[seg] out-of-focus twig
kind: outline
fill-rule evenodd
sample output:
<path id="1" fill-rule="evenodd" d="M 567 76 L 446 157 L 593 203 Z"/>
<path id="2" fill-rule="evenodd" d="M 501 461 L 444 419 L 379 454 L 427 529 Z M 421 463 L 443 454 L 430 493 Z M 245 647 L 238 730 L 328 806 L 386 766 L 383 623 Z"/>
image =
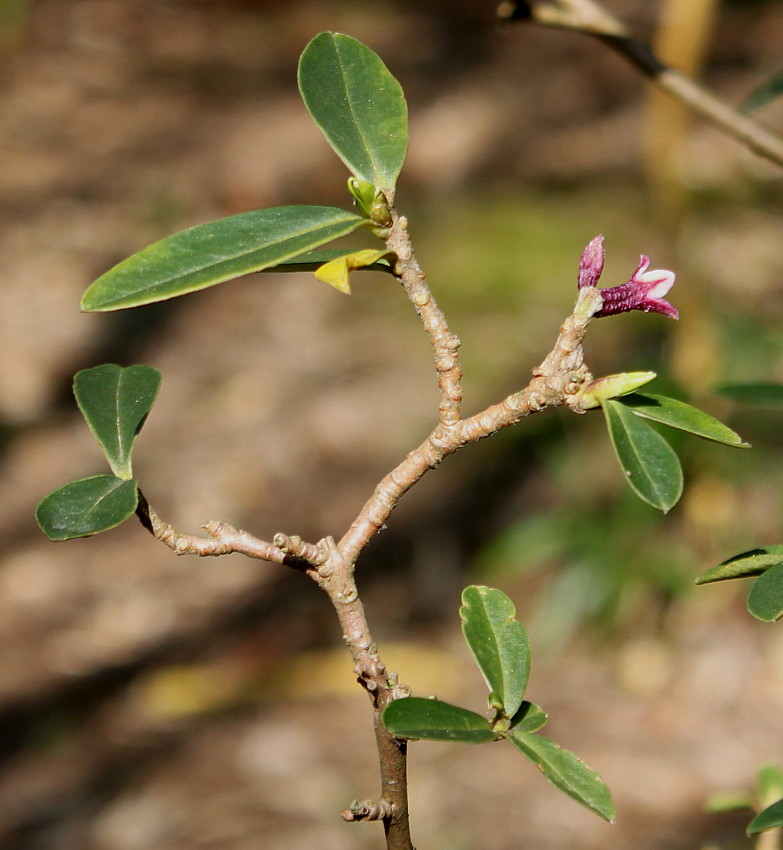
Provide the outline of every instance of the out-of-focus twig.
<path id="1" fill-rule="evenodd" d="M 541 25 L 577 31 L 591 36 L 606 44 L 636 67 L 655 85 L 678 100 L 762 157 L 783 167 L 783 139 L 753 119 L 734 109 L 687 76 L 663 63 L 648 46 L 634 39 L 624 24 L 593 0 L 504 0 L 497 13 L 505 20 L 527 20 Z"/>

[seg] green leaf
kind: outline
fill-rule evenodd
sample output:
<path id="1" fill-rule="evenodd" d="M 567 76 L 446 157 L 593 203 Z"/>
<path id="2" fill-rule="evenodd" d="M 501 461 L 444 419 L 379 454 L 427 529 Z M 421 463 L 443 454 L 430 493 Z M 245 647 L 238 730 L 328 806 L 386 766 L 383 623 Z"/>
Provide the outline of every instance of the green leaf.
<path id="1" fill-rule="evenodd" d="M 498 740 L 500 736 L 493 731 L 487 718 L 468 710 L 434 699 L 410 697 L 391 701 L 382 712 L 382 720 L 387 730 L 396 737 L 442 741 L 450 741 L 466 743 L 485 743 Z"/>
<path id="2" fill-rule="evenodd" d="M 603 404 L 608 430 L 618 459 L 629 484 L 639 497 L 664 513 L 676 504 L 682 494 L 683 484 L 682 470 L 678 458 L 664 438 L 633 413 L 630 409 L 619 401 L 608 400 Z"/>
<path id="3" fill-rule="evenodd" d="M 490 690 L 501 699 L 506 716 L 513 717 L 520 707 L 527 685 L 530 669 L 530 647 L 524 627 L 515 618 L 516 611 L 512 602 L 502 591 L 482 586 L 468 586 L 462 593 L 462 605 L 460 612 L 464 637 L 479 667 Z"/>
<path id="4" fill-rule="evenodd" d="M 528 732 L 513 730 L 505 736 L 530 760 L 540 768 L 546 778 L 557 788 L 608 821 L 613 822 L 615 818 L 615 809 L 610 791 L 599 775 L 569 751 L 562 749 L 550 740 Z"/>
<path id="5" fill-rule="evenodd" d="M 314 272 L 324 264 L 340 258 L 348 256 L 357 252 L 355 248 L 345 248 L 343 249 L 322 249 L 305 252 L 291 259 L 272 267 L 262 270 L 264 273 Z M 395 275 L 390 260 L 383 257 L 369 265 L 363 266 L 359 270 L 368 271 L 380 271 Z M 385 251 L 380 253 L 387 255 Z"/>
<path id="6" fill-rule="evenodd" d="M 338 208 L 319 206 L 285 206 L 244 213 L 197 226 L 165 238 L 126 259 L 97 279 L 84 294 L 81 307 L 85 311 L 103 311 L 132 307 L 168 299 L 272 267 L 353 231 L 367 222 L 364 218 Z"/>
<path id="7" fill-rule="evenodd" d="M 104 451 L 114 474 L 119 478 L 127 480 L 132 478 L 131 454 L 134 443 L 156 398 L 161 382 L 161 374 L 155 369 L 141 364 L 125 368 L 112 364 L 105 364 L 78 372 L 75 377 L 73 387 L 77 403 L 88 424 Z"/>
<path id="8" fill-rule="evenodd" d="M 523 701 L 519 709 L 511 719 L 511 724 L 510 731 L 514 731 L 535 732 L 542 728 L 548 721 L 548 717 L 542 709 L 536 705 L 527 701 Z"/>
<path id="9" fill-rule="evenodd" d="M 748 595 L 747 602 L 748 611 L 757 619 L 766 622 L 773 622 L 783 617 L 783 564 L 778 564 L 766 570 L 754 583 Z"/>
<path id="10" fill-rule="evenodd" d="M 718 581 L 759 575 L 771 567 L 783 563 L 783 545 L 778 544 L 765 547 L 761 547 L 739 554 L 698 576 L 695 581 L 698 585 Z"/>
<path id="11" fill-rule="evenodd" d="M 720 386 L 715 391 L 738 402 L 763 406 L 783 406 L 783 384 L 768 382 L 755 382 Z"/>
<path id="12" fill-rule="evenodd" d="M 636 415 L 695 435 L 705 439 L 737 447 L 749 447 L 738 434 L 713 417 L 695 407 L 675 399 L 653 394 L 634 393 L 621 398 L 620 402 L 633 410 Z"/>
<path id="13" fill-rule="evenodd" d="M 755 110 L 765 105 L 783 93 L 783 71 L 775 74 L 768 80 L 758 87 L 747 96 L 740 106 L 740 111 L 747 113 Z"/>
<path id="14" fill-rule="evenodd" d="M 40 502 L 36 509 L 36 519 L 42 531 L 53 541 L 62 541 L 87 536 L 111 529 L 123 522 L 135 512 L 138 502 L 137 482 L 133 480 L 123 480 L 111 475 L 98 475 L 69 483 L 51 493 Z"/>
<path id="15" fill-rule="evenodd" d="M 748 836 L 754 835 L 769 829 L 783 827 L 783 798 L 769 806 L 754 817 L 749 824 L 746 830 Z"/>
<path id="16" fill-rule="evenodd" d="M 345 294 L 350 294 L 350 272 L 369 267 L 382 259 L 394 256 L 393 252 L 383 250 L 361 249 L 331 260 L 315 270 L 315 277 L 319 280 L 328 283 Z"/>
<path id="17" fill-rule="evenodd" d="M 357 40 L 339 33 L 323 32 L 311 40 L 301 55 L 298 73 L 299 87 L 305 106 L 330 145 L 356 178 L 385 190 L 393 189 L 403 164 L 407 149 L 407 107 L 401 87 L 377 54 Z"/>

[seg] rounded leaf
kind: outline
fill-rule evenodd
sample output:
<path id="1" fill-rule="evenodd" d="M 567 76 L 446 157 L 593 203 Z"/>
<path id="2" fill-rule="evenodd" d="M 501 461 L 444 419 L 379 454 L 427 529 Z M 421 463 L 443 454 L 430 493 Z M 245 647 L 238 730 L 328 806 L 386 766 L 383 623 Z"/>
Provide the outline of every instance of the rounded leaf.
<path id="1" fill-rule="evenodd" d="M 407 107 L 401 87 L 377 54 L 360 42 L 344 34 L 323 32 L 311 40 L 300 57 L 298 73 L 299 87 L 305 106 L 328 142 L 356 179 L 385 190 L 393 189 L 405 158 L 408 140 Z"/>
<path id="2" fill-rule="evenodd" d="M 104 451 L 114 474 L 120 479 L 132 479 L 131 457 L 133 445 L 157 396 L 161 381 L 161 374 L 152 367 L 137 365 L 123 368 L 114 364 L 104 364 L 77 373 L 74 378 L 73 390 L 77 403 L 85 419 Z"/>
<path id="3" fill-rule="evenodd" d="M 251 273 L 270 268 L 351 232 L 367 222 L 361 217 L 338 208 L 319 206 L 285 206 L 244 213 L 197 226 L 160 240 L 128 258 L 97 279 L 84 294 L 81 307 L 84 311 L 103 311 L 127 308 L 164 300 L 199 290 Z"/>
<path id="4" fill-rule="evenodd" d="M 36 507 L 36 519 L 42 531 L 54 542 L 92 535 L 112 528 L 122 523 L 135 512 L 138 502 L 137 482 L 133 480 L 123 480 L 111 475 L 99 475 L 71 482 L 46 496 Z"/>
<path id="5" fill-rule="evenodd" d="M 576 801 L 598 814 L 609 822 L 613 822 L 615 818 L 615 809 L 610 791 L 598 773 L 592 770 L 572 753 L 561 748 L 550 740 L 528 732 L 513 730 L 505 736 L 530 760 L 540 768 L 544 775 L 553 785 Z"/>
<path id="6" fill-rule="evenodd" d="M 513 602 L 502 591 L 482 586 L 470 586 L 463 591 L 461 613 L 463 634 L 489 688 L 502 702 L 506 716 L 512 717 L 520 707 L 527 685 L 530 669 L 530 647 L 524 627 L 515 618 L 516 611 Z"/>
<path id="7" fill-rule="evenodd" d="M 392 701 L 385 708 L 382 714 L 382 720 L 387 730 L 396 737 L 440 741 L 449 741 L 467 743 L 485 743 L 498 740 L 499 736 L 492 730 L 487 719 L 479 714 L 439 700 L 414 697 L 409 697 Z"/>
<path id="8" fill-rule="evenodd" d="M 639 497 L 654 507 L 666 512 L 677 503 L 682 494 L 683 486 L 682 468 L 676 455 L 664 438 L 638 417 L 620 401 L 609 400 L 602 404 L 608 429 L 618 459 L 629 484 Z"/>
<path id="9" fill-rule="evenodd" d="M 773 622 L 783 617 L 783 564 L 779 564 L 768 569 L 756 579 L 748 595 L 747 602 L 748 611 L 757 619 L 766 622 Z"/>

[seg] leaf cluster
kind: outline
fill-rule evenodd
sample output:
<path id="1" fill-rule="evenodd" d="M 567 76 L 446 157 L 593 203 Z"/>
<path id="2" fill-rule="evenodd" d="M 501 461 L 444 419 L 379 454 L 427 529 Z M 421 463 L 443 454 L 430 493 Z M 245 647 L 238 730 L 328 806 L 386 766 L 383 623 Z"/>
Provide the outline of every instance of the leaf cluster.
<path id="1" fill-rule="evenodd" d="M 538 733 L 548 720 L 547 715 L 536 705 L 524 699 L 530 672 L 531 657 L 528 637 L 523 626 L 515 617 L 516 612 L 512 601 L 499 590 L 483 586 L 470 586 L 463 591 L 460 613 L 464 638 L 489 688 L 488 703 L 492 716 L 488 717 L 434 698 L 407 697 L 390 702 L 382 713 L 383 723 L 392 734 L 401 738 L 478 744 L 506 740 L 539 768 L 547 779 L 561 791 L 610 822 L 614 820 L 615 810 L 610 792 L 601 777 L 573 754 Z"/>

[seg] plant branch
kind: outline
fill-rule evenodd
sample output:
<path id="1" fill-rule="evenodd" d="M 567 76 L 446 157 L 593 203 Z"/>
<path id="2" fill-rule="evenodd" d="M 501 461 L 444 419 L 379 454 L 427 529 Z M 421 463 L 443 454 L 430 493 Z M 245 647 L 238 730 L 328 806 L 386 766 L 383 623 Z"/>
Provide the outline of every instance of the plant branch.
<path id="1" fill-rule="evenodd" d="M 567 403 L 575 397 L 581 385 L 592 378 L 583 363 L 582 340 L 592 316 L 601 308 L 601 297 L 596 287 L 585 287 L 580 292 L 574 312 L 563 324 L 554 347 L 537 369 L 533 370 L 534 377 L 524 389 L 510 395 L 504 400 L 465 420 L 461 420 L 450 427 L 439 424 L 419 447 L 410 452 L 400 464 L 383 478 L 339 544 L 340 551 L 347 560 L 353 563 L 374 534 L 385 524 L 398 501 L 427 471 L 438 466 L 443 459 L 468 443 L 475 442 L 516 423 L 529 414 Z"/>
<path id="2" fill-rule="evenodd" d="M 289 566 L 297 566 L 298 559 L 277 546 L 257 538 L 249 533 L 235 528 L 227 523 L 211 521 L 202 526 L 209 536 L 204 538 L 183 534 L 161 519 L 139 490 L 139 502 L 136 512 L 141 523 L 155 537 L 179 555 L 193 554 L 205 557 L 236 553 L 242 553 L 249 557 Z"/>
<path id="3" fill-rule="evenodd" d="M 349 821 L 380 819 L 384 824 L 388 850 L 413 850 L 409 828 L 407 784 L 407 742 L 392 736 L 381 722 L 381 711 L 392 700 L 409 695 L 409 690 L 397 683 L 395 675 L 388 672 L 381 660 L 372 637 L 355 581 L 353 564 L 345 559 L 341 551 L 332 538 L 326 538 L 318 544 L 318 548 L 327 554 L 326 561 L 310 574 L 328 595 L 336 611 L 343 633 L 343 638 L 351 654 L 358 682 L 365 688 L 373 704 L 375 734 L 381 773 L 381 795 L 379 800 L 353 805 L 341 815 Z"/>
<path id="4" fill-rule="evenodd" d="M 594 37 L 622 56 L 647 77 L 652 83 L 678 100 L 757 154 L 783 167 L 783 139 L 753 119 L 736 110 L 712 94 L 705 88 L 674 68 L 669 67 L 659 60 L 648 46 L 634 39 L 624 24 L 593 0 L 522 0 L 518 2 L 505 2 L 498 8 L 499 15 L 508 20 L 530 20 L 540 25 L 577 31 Z"/>
<path id="5" fill-rule="evenodd" d="M 461 340 L 450 331 L 444 315 L 438 306 L 415 256 L 407 228 L 407 219 L 398 215 L 390 205 L 392 222 L 385 240 L 387 247 L 398 256 L 395 272 L 399 277 L 407 295 L 419 314 L 425 330 L 431 341 L 441 397 L 440 406 L 440 423 L 447 428 L 456 424 L 461 417 L 462 388 L 461 384 L 462 372 L 458 352 Z"/>

